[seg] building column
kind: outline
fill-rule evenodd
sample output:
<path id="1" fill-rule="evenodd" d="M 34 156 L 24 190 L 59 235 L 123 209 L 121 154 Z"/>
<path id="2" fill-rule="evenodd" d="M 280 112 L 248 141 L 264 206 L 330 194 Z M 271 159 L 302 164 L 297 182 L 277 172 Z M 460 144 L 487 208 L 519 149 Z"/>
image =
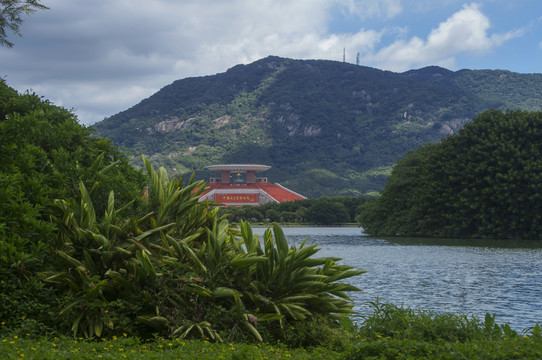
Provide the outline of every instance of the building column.
<path id="1" fill-rule="evenodd" d="M 248 170 L 246 173 L 246 183 L 251 183 L 251 184 L 256 182 L 256 173 L 257 172 Z"/>
<path id="2" fill-rule="evenodd" d="M 230 172 L 228 171 L 222 171 L 221 174 L 221 181 L 223 184 L 227 184 L 230 183 Z"/>

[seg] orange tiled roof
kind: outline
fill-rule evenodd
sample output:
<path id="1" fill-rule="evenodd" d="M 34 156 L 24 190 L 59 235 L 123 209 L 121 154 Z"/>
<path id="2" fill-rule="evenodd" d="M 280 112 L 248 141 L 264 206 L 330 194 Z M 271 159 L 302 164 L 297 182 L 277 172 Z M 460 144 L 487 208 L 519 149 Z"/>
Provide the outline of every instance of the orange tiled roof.
<path id="1" fill-rule="evenodd" d="M 256 185 L 274 199 L 279 202 L 286 202 L 290 201 L 301 200 L 305 198 L 281 186 L 275 184 L 269 183 L 257 183 Z"/>
<path id="2" fill-rule="evenodd" d="M 278 202 L 285 202 L 305 199 L 306 198 L 286 188 L 276 184 L 268 183 L 260 182 L 262 183 L 253 183 L 249 184 L 245 183 L 230 183 L 226 184 L 218 183 L 209 183 L 207 187 L 210 187 L 199 196 L 202 197 L 208 193 L 213 190 L 226 189 L 231 189 L 256 190 L 260 190 L 266 193 L 272 198 Z"/>

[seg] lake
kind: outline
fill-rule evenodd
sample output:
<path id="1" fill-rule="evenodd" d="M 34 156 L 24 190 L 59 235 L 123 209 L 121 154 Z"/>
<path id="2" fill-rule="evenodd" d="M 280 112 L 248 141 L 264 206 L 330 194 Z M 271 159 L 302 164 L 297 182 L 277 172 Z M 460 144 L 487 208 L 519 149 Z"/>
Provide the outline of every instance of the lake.
<path id="1" fill-rule="evenodd" d="M 538 241 L 494 241 L 394 238 L 383 238 L 368 236 L 359 228 L 351 227 L 282 227 L 290 245 L 298 245 L 307 237 L 307 244 L 318 244 L 321 249 L 314 257 L 334 256 L 342 258 L 341 264 L 349 265 L 369 272 L 346 280 L 364 291 L 350 294 L 355 303 L 354 309 L 361 315 L 371 313 L 369 302 L 378 300 L 408 307 L 443 312 L 470 314 L 483 319 L 486 313 L 496 314 L 497 323 L 507 323 L 516 330 L 522 330 L 542 321 L 542 242 Z M 254 234 L 263 234 L 265 228 L 253 227 Z"/>

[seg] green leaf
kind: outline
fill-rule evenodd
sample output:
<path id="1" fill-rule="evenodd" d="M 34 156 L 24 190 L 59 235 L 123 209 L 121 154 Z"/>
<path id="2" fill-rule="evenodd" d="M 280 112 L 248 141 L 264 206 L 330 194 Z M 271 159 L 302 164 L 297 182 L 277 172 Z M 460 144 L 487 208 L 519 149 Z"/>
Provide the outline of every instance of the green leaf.
<path id="1" fill-rule="evenodd" d="M 76 259 L 70 256 L 64 252 L 60 250 L 59 249 L 56 253 L 62 257 L 63 258 L 69 261 L 72 265 L 77 266 L 84 266 L 83 263 Z"/>
<path id="2" fill-rule="evenodd" d="M 274 223 L 273 226 L 273 231 L 275 240 L 281 259 L 285 258 L 287 256 L 288 252 L 288 246 L 285 235 L 284 234 L 281 227 L 278 224 Z"/>
<path id="3" fill-rule="evenodd" d="M 269 313 L 267 314 L 258 314 L 257 316 L 258 322 L 273 321 L 283 320 L 284 316 L 285 315 L 273 313 Z"/>
<path id="4" fill-rule="evenodd" d="M 255 256 L 243 254 L 240 254 L 235 257 L 230 261 L 231 265 L 237 268 L 242 268 L 250 266 L 259 263 L 264 262 L 269 260 L 266 256 Z"/>
<path id="5" fill-rule="evenodd" d="M 144 239 L 149 236 L 164 230 L 166 230 L 175 226 L 177 224 L 173 223 L 171 223 L 158 227 L 154 228 L 150 230 L 146 231 L 134 238 L 134 240 L 138 241 L 138 242 Z"/>
<path id="6" fill-rule="evenodd" d="M 234 297 L 235 293 L 235 292 L 233 289 L 224 287 L 220 287 L 216 289 L 212 293 L 214 297 Z"/>
<path id="7" fill-rule="evenodd" d="M 100 337 L 102 333 L 103 327 L 103 321 L 99 320 L 95 322 L 94 327 L 94 332 L 97 337 Z"/>
<path id="8" fill-rule="evenodd" d="M 257 330 L 251 323 L 247 321 L 242 321 L 243 324 L 249 331 L 258 341 L 262 342 L 263 340 L 260 334 Z"/>
<path id="9" fill-rule="evenodd" d="M 151 278 L 155 278 L 159 275 L 155 270 L 153 265 L 146 252 L 142 251 L 138 251 L 136 254 L 136 257 L 139 261 L 147 276 L 150 276 Z"/>
<path id="10" fill-rule="evenodd" d="M 144 315 L 142 316 L 137 316 L 137 319 L 141 322 L 157 330 L 162 330 L 167 328 L 169 324 L 168 320 L 164 317 L 151 315 Z"/>
<path id="11" fill-rule="evenodd" d="M 177 337 L 183 339 L 187 338 L 186 337 L 194 327 L 194 324 L 190 325 L 186 325 L 178 328 L 174 331 L 172 335 L 173 337 Z"/>
<path id="12" fill-rule="evenodd" d="M 79 325 L 82 318 L 84 314 L 82 312 L 76 319 L 73 323 L 71 329 L 73 333 L 74 336 L 76 336 L 78 332 L 79 328 Z M 61 311 L 61 313 L 60 316 L 62 313 Z"/>

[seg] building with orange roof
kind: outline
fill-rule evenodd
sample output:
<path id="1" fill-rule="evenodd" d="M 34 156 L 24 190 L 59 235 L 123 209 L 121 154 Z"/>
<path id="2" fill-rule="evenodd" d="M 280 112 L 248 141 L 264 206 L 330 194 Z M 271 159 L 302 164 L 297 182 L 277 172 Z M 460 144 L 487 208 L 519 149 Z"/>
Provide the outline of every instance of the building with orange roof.
<path id="1" fill-rule="evenodd" d="M 207 169 L 221 173 L 220 177 L 211 178 L 208 184 L 208 188 L 200 196 L 200 201 L 206 200 L 220 203 L 224 206 L 242 206 L 246 205 L 257 206 L 271 202 L 276 202 L 278 203 L 305 199 L 307 198 L 279 184 L 268 183 L 268 177 L 257 177 L 256 173 L 268 170 L 271 167 L 266 165 L 246 164 L 228 164 L 226 165 L 216 165 L 208 166 Z"/>

